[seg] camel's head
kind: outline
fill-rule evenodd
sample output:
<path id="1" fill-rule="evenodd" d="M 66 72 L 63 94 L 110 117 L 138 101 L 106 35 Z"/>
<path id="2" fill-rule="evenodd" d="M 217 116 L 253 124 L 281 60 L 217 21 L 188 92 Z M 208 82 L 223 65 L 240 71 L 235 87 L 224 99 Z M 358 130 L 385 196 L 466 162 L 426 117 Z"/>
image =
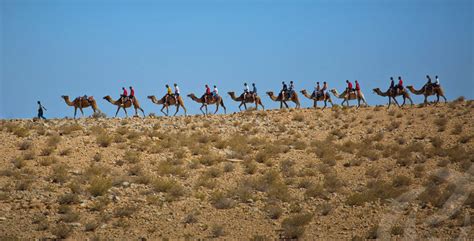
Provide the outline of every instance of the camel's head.
<path id="1" fill-rule="evenodd" d="M 235 92 L 229 92 L 227 93 L 231 96 L 235 95 Z"/>
<path id="2" fill-rule="evenodd" d="M 336 89 L 332 89 L 330 90 L 332 93 L 336 93 Z"/>
<path id="3" fill-rule="evenodd" d="M 108 100 L 112 99 L 111 98 L 108 94 L 107 96 L 104 96 L 103 99 Z"/>
<path id="4" fill-rule="evenodd" d="M 302 94 L 306 94 L 308 92 L 304 89 L 300 91 Z"/>
<path id="5" fill-rule="evenodd" d="M 146 97 L 149 99 L 152 99 L 156 97 L 152 95 L 151 95 Z"/>
<path id="6" fill-rule="evenodd" d="M 191 94 L 186 95 L 191 98 L 195 96 L 195 95 L 191 93 Z"/>
<path id="7" fill-rule="evenodd" d="M 69 97 L 65 95 L 62 95 L 61 98 L 66 99 Z"/>
<path id="8" fill-rule="evenodd" d="M 409 85 L 406 87 L 409 89 L 413 89 L 413 86 Z"/>
<path id="9" fill-rule="evenodd" d="M 374 87 L 373 92 L 377 93 L 381 91 L 380 90 L 379 88 L 375 88 Z"/>
<path id="10" fill-rule="evenodd" d="M 271 91 L 269 91 L 265 93 L 268 94 L 266 95 L 272 96 L 275 94 Z"/>

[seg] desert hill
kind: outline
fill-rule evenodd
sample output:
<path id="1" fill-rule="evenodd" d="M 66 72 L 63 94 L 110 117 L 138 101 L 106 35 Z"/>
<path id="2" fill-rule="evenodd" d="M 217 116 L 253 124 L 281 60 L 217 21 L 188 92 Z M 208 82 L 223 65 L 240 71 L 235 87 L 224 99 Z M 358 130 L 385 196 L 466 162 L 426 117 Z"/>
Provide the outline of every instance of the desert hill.
<path id="1" fill-rule="evenodd" d="M 407 107 L 403 109 L 381 107 L 355 108 L 303 109 L 251 111 L 227 115 L 114 119 L 91 118 L 75 120 L 59 119 L 45 121 L 5 120 L 0 121 L 0 154 L 0 239 L 62 238 L 99 240 L 104 239 L 161 239 L 210 238 L 263 240 L 281 238 L 325 239 L 420 238 L 474 238 L 472 223 L 474 219 L 473 164 L 474 158 L 474 102 L 461 99 L 447 104 Z"/>

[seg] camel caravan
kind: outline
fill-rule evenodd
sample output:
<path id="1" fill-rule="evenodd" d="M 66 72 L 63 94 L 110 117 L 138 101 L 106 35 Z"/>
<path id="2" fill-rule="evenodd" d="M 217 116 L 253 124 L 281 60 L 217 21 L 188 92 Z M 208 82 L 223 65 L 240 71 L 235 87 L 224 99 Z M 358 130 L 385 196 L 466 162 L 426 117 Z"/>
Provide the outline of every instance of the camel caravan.
<path id="1" fill-rule="evenodd" d="M 416 95 L 424 95 L 424 105 L 428 104 L 428 97 L 434 95 L 437 97 L 435 104 L 439 102 L 440 96 L 447 102 L 444 92 L 440 85 L 438 75 L 434 83 L 427 74 L 427 83 L 418 90 L 411 86 L 404 87 L 402 78 L 398 76 L 398 84 L 395 84 L 393 77 L 390 78 L 391 82 L 389 87 L 385 92 L 378 88 L 374 88 L 373 92 L 379 96 L 388 97 L 388 109 L 394 102 L 397 107 L 404 107 L 407 99 L 412 107 L 414 103 L 410 96 L 410 92 Z M 335 88 L 328 90 L 328 82 L 323 82 L 322 87 L 318 81 L 311 95 L 305 88 L 299 92 L 308 99 L 313 101 L 313 108 L 318 108 L 318 101 L 324 103 L 323 109 L 327 108 L 327 103 L 334 105 L 331 94 L 336 98 L 342 100 L 340 106 L 350 106 L 350 100 L 357 100 L 357 108 L 368 105 L 358 80 L 355 80 L 355 88 L 349 80 L 346 81 L 347 86 L 341 94 Z M 182 109 L 187 117 L 187 110 L 185 106 L 184 101 L 180 94 L 180 89 L 175 82 L 173 91 L 169 85 L 165 85 L 166 89 L 166 94 L 159 99 L 153 95 L 146 97 L 154 104 L 162 106 L 160 110 L 165 116 L 169 116 L 169 108 L 173 106 L 175 107 L 174 117 Z M 204 94 L 198 97 L 193 93 L 186 95 L 192 100 L 200 105 L 200 110 L 203 115 L 209 115 L 208 105 L 216 105 L 214 114 L 218 113 L 220 106 L 226 115 L 227 110 L 222 96 L 220 96 L 217 88 L 214 84 L 213 90 L 206 84 Z M 139 116 L 139 110 L 145 118 L 145 113 L 135 95 L 134 89 L 130 86 L 130 95 L 125 87 L 122 87 L 123 92 L 117 100 L 108 95 L 102 98 L 113 105 L 118 106 L 115 115 L 116 118 L 121 109 L 124 111 L 126 117 L 128 117 L 127 109 L 133 107 L 135 111 L 135 116 Z M 260 107 L 265 110 L 262 99 L 258 94 L 255 83 L 252 83 L 252 90 L 246 82 L 242 93 L 238 96 L 234 91 L 226 92 L 232 100 L 239 103 L 238 108 L 242 112 L 242 105 L 246 111 L 249 104 L 254 106 L 257 111 Z M 280 103 L 280 108 L 289 108 L 288 102 L 294 103 L 296 108 L 300 108 L 301 104 L 293 80 L 288 85 L 283 81 L 281 90 L 276 94 L 272 91 L 265 92 L 271 100 Z M 74 107 L 74 118 L 76 118 L 78 108 L 83 117 L 84 115 L 83 109 L 91 107 L 95 114 L 101 112 L 94 97 L 85 95 L 76 97 L 72 102 L 67 94 L 60 97 L 62 97 L 67 105 Z M 402 97 L 403 101 L 400 105 L 396 97 Z"/>

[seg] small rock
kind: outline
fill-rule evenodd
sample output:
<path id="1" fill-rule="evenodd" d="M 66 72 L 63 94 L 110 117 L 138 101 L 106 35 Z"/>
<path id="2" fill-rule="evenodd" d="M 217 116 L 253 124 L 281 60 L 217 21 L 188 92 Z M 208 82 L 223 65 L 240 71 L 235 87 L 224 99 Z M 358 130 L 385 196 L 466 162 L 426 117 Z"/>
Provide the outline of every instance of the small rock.
<path id="1" fill-rule="evenodd" d="M 4 221 L 8 219 L 5 217 L 0 217 L 0 221 Z"/>
<path id="2" fill-rule="evenodd" d="M 74 227 L 79 227 L 83 225 L 80 223 L 70 223 L 70 225 Z"/>
<path id="3" fill-rule="evenodd" d="M 122 186 L 126 187 L 130 186 L 130 183 L 125 181 L 125 182 L 122 183 Z"/>

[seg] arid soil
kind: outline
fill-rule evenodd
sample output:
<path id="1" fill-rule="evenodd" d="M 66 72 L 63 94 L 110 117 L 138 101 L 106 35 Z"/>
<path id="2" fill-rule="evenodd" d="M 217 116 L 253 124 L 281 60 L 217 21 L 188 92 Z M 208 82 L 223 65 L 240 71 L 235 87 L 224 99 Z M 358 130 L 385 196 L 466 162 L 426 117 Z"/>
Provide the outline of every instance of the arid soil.
<path id="1" fill-rule="evenodd" d="M 227 115 L 114 119 L 91 118 L 75 120 L 60 119 L 44 121 L 20 120 L 1 120 L 0 128 L 0 239 L 64 238 L 73 239 L 155 239 L 214 238 L 248 240 L 262 240 L 282 238 L 321 239 L 365 239 L 382 238 L 405 239 L 451 238 L 474 239 L 474 204 L 473 169 L 474 155 L 474 101 L 460 100 L 446 104 L 387 109 L 386 107 L 314 109 L 251 111 Z"/>

